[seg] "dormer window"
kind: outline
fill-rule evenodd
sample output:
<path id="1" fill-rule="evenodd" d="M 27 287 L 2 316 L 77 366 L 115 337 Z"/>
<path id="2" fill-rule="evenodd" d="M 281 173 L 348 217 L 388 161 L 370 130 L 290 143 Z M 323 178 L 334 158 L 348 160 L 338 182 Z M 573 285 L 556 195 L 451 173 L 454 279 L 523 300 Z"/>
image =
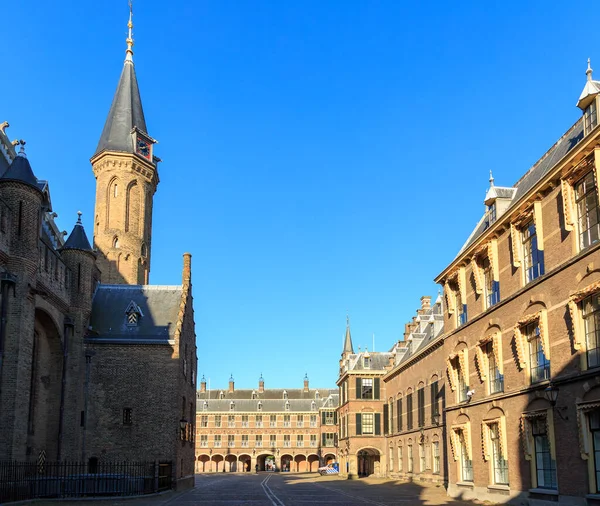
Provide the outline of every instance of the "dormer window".
<path id="1" fill-rule="evenodd" d="M 313 401 L 311 403 L 311 410 L 314 411 L 316 410 L 316 403 L 317 402 Z"/>
<path id="2" fill-rule="evenodd" d="M 257 407 L 258 411 L 262 411 L 263 404 L 261 404 L 263 403 L 259 401 Z"/>
<path id="3" fill-rule="evenodd" d="M 364 357 L 363 360 L 363 367 L 366 369 L 370 369 L 371 365 L 371 358 L 369 357 Z"/>
<path id="4" fill-rule="evenodd" d="M 488 227 L 492 225 L 496 220 L 497 216 L 496 209 L 496 202 L 492 202 L 491 204 L 487 206 L 487 225 Z"/>
<path id="5" fill-rule="evenodd" d="M 252 391 L 251 397 L 252 399 L 256 399 L 257 397 L 256 391 Z"/>
<path id="6" fill-rule="evenodd" d="M 283 393 L 283 399 L 288 399 L 288 394 L 286 390 L 284 390 Z"/>
<path id="7" fill-rule="evenodd" d="M 221 391 L 219 393 L 219 399 L 224 399 L 225 394 L 223 393 L 225 392 Z"/>
<path id="8" fill-rule="evenodd" d="M 596 98 L 584 109 L 584 116 L 585 132 L 588 133 L 597 125 L 597 113 Z"/>
<path id="9" fill-rule="evenodd" d="M 126 318 L 126 322 L 127 326 L 135 327 L 139 324 L 139 320 L 143 317 L 143 313 L 140 307 L 132 300 L 129 304 L 125 312 Z"/>
<path id="10" fill-rule="evenodd" d="M 287 401 L 286 400 L 285 406 L 285 410 L 288 411 L 290 410 L 290 403 Z"/>
<path id="11" fill-rule="evenodd" d="M 208 407 L 208 405 L 207 401 L 204 401 L 203 404 L 203 411 L 207 411 Z"/>
<path id="12" fill-rule="evenodd" d="M 315 399 L 318 400 L 320 399 L 320 395 L 318 389 L 315 393 Z"/>
<path id="13" fill-rule="evenodd" d="M 230 404 L 230 411 L 233 411 L 235 409 L 235 405 L 234 401 L 231 401 Z"/>

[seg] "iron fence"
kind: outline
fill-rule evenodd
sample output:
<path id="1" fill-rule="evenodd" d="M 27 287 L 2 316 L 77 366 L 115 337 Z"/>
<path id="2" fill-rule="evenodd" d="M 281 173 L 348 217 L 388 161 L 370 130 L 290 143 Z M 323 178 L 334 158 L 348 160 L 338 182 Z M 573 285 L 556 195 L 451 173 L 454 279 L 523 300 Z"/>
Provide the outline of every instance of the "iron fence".
<path id="1" fill-rule="evenodd" d="M 89 463 L 71 462 L 30 462 L 0 461 L 0 503 L 41 498 L 57 498 L 107 496 L 131 496 L 148 494 L 170 489 L 172 485 L 172 464 L 168 462 L 102 462 L 91 459 Z"/>

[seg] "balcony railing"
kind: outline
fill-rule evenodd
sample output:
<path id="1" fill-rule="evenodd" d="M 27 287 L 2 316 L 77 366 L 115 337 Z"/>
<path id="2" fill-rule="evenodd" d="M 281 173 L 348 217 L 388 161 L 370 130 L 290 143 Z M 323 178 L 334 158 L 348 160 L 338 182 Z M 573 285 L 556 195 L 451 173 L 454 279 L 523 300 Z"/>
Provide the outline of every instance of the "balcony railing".
<path id="1" fill-rule="evenodd" d="M 261 428 L 263 427 L 263 423 L 261 420 L 260 422 L 256 422 L 256 428 Z"/>
<path id="2" fill-rule="evenodd" d="M 317 442 L 315 441 L 310 441 L 310 447 L 315 447 L 317 446 Z"/>
<path id="3" fill-rule="evenodd" d="M 316 421 L 311 421 L 310 423 L 310 427 L 314 428 L 314 427 L 318 426 L 317 425 Z"/>

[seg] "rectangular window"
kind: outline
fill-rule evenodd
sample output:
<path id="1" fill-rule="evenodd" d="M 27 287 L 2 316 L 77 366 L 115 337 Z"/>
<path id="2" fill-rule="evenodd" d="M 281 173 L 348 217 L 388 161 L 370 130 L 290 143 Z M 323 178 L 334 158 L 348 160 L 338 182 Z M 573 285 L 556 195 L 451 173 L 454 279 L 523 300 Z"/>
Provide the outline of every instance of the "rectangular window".
<path id="1" fill-rule="evenodd" d="M 543 252 L 538 249 L 537 237 L 535 224 L 533 219 L 522 228 L 522 242 L 526 284 L 544 274 L 544 259 Z"/>
<path id="2" fill-rule="evenodd" d="M 123 411 L 123 425 L 132 425 L 132 409 L 130 408 L 124 408 Z"/>
<path id="3" fill-rule="evenodd" d="M 438 402 L 439 388 L 438 383 L 439 382 L 435 381 L 431 383 L 431 424 L 439 424 L 439 400 Z"/>
<path id="4" fill-rule="evenodd" d="M 398 432 L 401 432 L 403 429 L 403 405 L 402 398 L 401 398 L 397 400 L 397 422 Z"/>
<path id="5" fill-rule="evenodd" d="M 439 442 L 435 440 L 432 444 L 433 462 L 433 470 L 432 470 L 434 474 L 439 474 L 440 472 L 440 463 Z"/>
<path id="6" fill-rule="evenodd" d="M 207 415 L 203 415 L 201 416 L 201 420 L 200 427 L 203 428 L 207 428 L 208 426 L 208 417 Z"/>
<path id="7" fill-rule="evenodd" d="M 550 451 L 550 442 L 547 433 L 546 425 L 547 421 L 545 417 L 543 418 L 537 418 L 532 420 L 532 433 L 535 449 L 535 461 L 537 484 L 537 488 L 557 489 L 556 462 L 552 459 Z"/>
<path id="8" fill-rule="evenodd" d="M 537 321 L 536 321 L 527 325 L 524 330 L 529 344 L 530 364 L 530 370 L 531 382 L 534 383 L 542 381 L 550 378 L 550 361 L 546 359 L 543 349 L 539 326 Z"/>
<path id="9" fill-rule="evenodd" d="M 285 434 L 283 440 L 284 438 L 283 446 L 286 447 L 291 447 L 291 437 L 289 434 Z"/>
<path id="10" fill-rule="evenodd" d="M 270 435 L 269 443 L 271 448 L 275 448 L 276 446 L 276 435 L 272 434 L 273 435 Z"/>
<path id="11" fill-rule="evenodd" d="M 289 415 L 284 415 L 283 427 L 291 427 L 291 416 Z"/>
<path id="12" fill-rule="evenodd" d="M 461 477 L 463 482 L 473 482 L 473 473 L 472 460 L 469 458 L 467 450 L 467 443 L 465 439 L 465 435 L 463 431 L 460 432 L 460 455 Z"/>
<path id="13" fill-rule="evenodd" d="M 221 426 L 221 415 L 215 415 L 214 419 L 215 423 L 215 427 L 220 428 Z"/>
<path id="14" fill-rule="evenodd" d="M 312 447 L 316 447 L 317 445 L 317 438 L 316 434 L 311 434 L 310 437 L 310 446 Z"/>
<path id="15" fill-rule="evenodd" d="M 219 448 L 220 448 L 222 444 L 222 440 L 221 435 L 215 435 L 214 438 L 214 447 Z"/>
<path id="16" fill-rule="evenodd" d="M 425 472 L 426 468 L 425 449 L 424 444 L 420 442 L 419 447 L 419 452 L 420 468 L 420 472 Z"/>
<path id="17" fill-rule="evenodd" d="M 596 493 L 600 492 L 600 411 L 596 410 L 589 413 L 588 417 L 593 447 L 594 457 L 593 461 L 595 474 Z"/>
<path id="18" fill-rule="evenodd" d="M 235 415 L 228 415 L 228 427 L 231 428 L 235 427 Z"/>
<path id="19" fill-rule="evenodd" d="M 235 436 L 233 435 L 228 435 L 228 447 L 230 447 L 230 448 L 235 446 Z"/>
<path id="20" fill-rule="evenodd" d="M 597 115 L 596 98 L 586 107 L 584 112 L 585 132 L 586 134 L 590 132 L 597 124 Z"/>
<path id="21" fill-rule="evenodd" d="M 499 286 L 499 282 L 494 280 L 493 275 L 493 270 L 492 265 L 489 258 L 487 257 L 482 260 L 482 268 L 484 276 L 484 286 L 485 294 L 486 308 L 489 308 L 498 303 L 500 299 Z"/>
<path id="22" fill-rule="evenodd" d="M 249 427 L 249 419 L 248 415 L 242 415 L 242 427 L 247 428 Z"/>
<path id="23" fill-rule="evenodd" d="M 425 424 L 425 395 L 424 386 L 418 390 L 418 426 L 422 428 Z"/>
<path id="24" fill-rule="evenodd" d="M 262 428 L 263 426 L 263 420 L 262 415 L 257 415 L 255 418 L 255 426 L 258 428 Z"/>
<path id="25" fill-rule="evenodd" d="M 324 412 L 325 420 L 325 425 L 335 425 L 335 412 L 333 411 L 326 411 Z"/>
<path id="26" fill-rule="evenodd" d="M 325 446 L 329 447 L 333 447 L 335 442 L 335 433 L 326 433 L 325 432 L 324 437 Z"/>
<path id="27" fill-rule="evenodd" d="M 270 427 L 276 427 L 277 423 L 277 419 L 276 415 L 270 415 Z"/>
<path id="28" fill-rule="evenodd" d="M 502 457 L 500 446 L 499 431 L 498 423 L 494 423 L 489 426 L 489 433 L 491 441 L 492 454 L 492 459 L 494 482 L 495 484 L 508 485 L 508 461 Z"/>
<path id="29" fill-rule="evenodd" d="M 493 343 L 490 341 L 484 345 L 483 353 L 487 356 L 488 362 L 488 371 L 489 393 L 492 394 L 504 391 L 504 380 L 503 375 L 501 375 L 497 366 L 495 356 L 493 349 Z"/>
<path id="30" fill-rule="evenodd" d="M 297 435 L 296 446 L 299 447 L 303 447 L 304 445 L 304 440 L 303 435 Z"/>
<path id="31" fill-rule="evenodd" d="M 490 226 L 495 222 L 497 218 L 497 214 L 496 203 L 494 202 L 488 206 L 487 209 L 487 226 L 486 228 Z"/>
<path id="32" fill-rule="evenodd" d="M 579 228 L 580 244 L 580 248 L 583 249 L 599 241 L 600 235 L 600 210 L 598 204 L 598 195 L 596 185 L 594 169 L 587 174 L 578 182 L 574 185 Z"/>
<path id="33" fill-rule="evenodd" d="M 310 414 L 310 427 L 314 427 L 313 428 L 317 426 L 317 415 L 312 414 L 311 416 Z"/>
<path id="34" fill-rule="evenodd" d="M 262 435 L 256 435 L 255 438 L 255 446 L 260 448 L 261 447 L 262 447 L 263 440 L 262 439 Z"/>
<path id="35" fill-rule="evenodd" d="M 398 448 L 398 471 L 401 472 L 403 471 L 403 461 L 402 448 L 400 445 Z"/>
<path id="36" fill-rule="evenodd" d="M 413 471 L 413 454 L 412 449 L 413 451 L 413 446 L 408 444 L 407 449 L 408 466 L 407 472 L 412 473 Z"/>
<path id="37" fill-rule="evenodd" d="M 389 450 L 389 471 L 392 472 L 394 471 L 394 457 L 393 446 L 390 445 Z"/>
<path id="38" fill-rule="evenodd" d="M 362 434 L 374 434 L 374 414 L 372 413 L 362 413 Z"/>
<path id="39" fill-rule="evenodd" d="M 595 294 L 588 297 L 582 301 L 582 306 L 585 330 L 587 364 L 588 368 L 594 368 L 600 366 L 600 294 Z"/>
<path id="40" fill-rule="evenodd" d="M 204 434 L 202 435 L 200 435 L 200 446 L 204 448 L 208 447 L 208 435 Z"/>
<path id="41" fill-rule="evenodd" d="M 373 397 L 373 379 L 371 378 L 363 378 L 361 384 L 361 399 L 372 399 Z"/>
<path id="42" fill-rule="evenodd" d="M 303 415 L 299 414 L 298 416 L 297 414 L 297 427 L 303 427 L 304 423 L 304 419 Z"/>
<path id="43" fill-rule="evenodd" d="M 457 326 L 460 326 L 466 324 L 468 319 L 467 316 L 467 304 L 462 299 L 461 291 L 457 285 L 455 290 L 456 298 L 456 304 L 457 322 Z"/>
<path id="44" fill-rule="evenodd" d="M 412 397 L 412 393 L 411 393 L 407 395 L 406 403 L 407 415 L 407 429 L 410 430 L 413 428 L 413 414 Z"/>
<path id="45" fill-rule="evenodd" d="M 464 372 L 460 366 L 458 358 L 454 359 L 454 365 L 456 366 L 458 382 L 457 390 L 458 398 L 458 402 L 466 402 L 468 399 L 467 393 L 469 390 L 469 385 L 467 384 Z"/>
<path id="46" fill-rule="evenodd" d="M 242 447 L 248 447 L 249 445 L 249 437 L 246 433 L 245 435 L 242 435 L 242 439 L 241 444 Z"/>

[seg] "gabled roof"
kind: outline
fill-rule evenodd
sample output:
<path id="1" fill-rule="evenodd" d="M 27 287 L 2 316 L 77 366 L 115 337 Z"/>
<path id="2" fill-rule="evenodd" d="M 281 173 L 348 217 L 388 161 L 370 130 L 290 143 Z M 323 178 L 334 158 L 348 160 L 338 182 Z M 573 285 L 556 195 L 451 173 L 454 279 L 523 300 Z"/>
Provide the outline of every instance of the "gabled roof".
<path id="1" fill-rule="evenodd" d="M 93 342 L 111 344 L 172 344 L 176 330 L 183 290 L 183 286 L 129 285 L 99 285 L 94 296 L 90 321 L 90 328 L 86 339 Z M 136 325 L 127 325 L 126 311 L 132 301 L 136 302 L 143 314 L 138 320 Z"/>
<path id="2" fill-rule="evenodd" d="M 90 244 L 81 221 L 81 213 L 78 213 L 78 219 L 72 231 L 67 240 L 61 250 L 72 249 L 86 251 L 93 251 Z"/>

